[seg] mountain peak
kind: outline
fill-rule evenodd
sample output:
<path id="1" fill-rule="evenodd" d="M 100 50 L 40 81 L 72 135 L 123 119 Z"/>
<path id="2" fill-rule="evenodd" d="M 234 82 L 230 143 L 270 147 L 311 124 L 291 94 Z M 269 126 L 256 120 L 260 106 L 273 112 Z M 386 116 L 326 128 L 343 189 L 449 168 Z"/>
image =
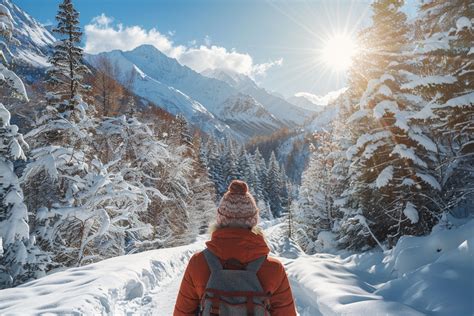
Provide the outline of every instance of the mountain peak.
<path id="1" fill-rule="evenodd" d="M 221 81 L 225 82 L 235 89 L 240 90 L 247 88 L 258 88 L 257 84 L 248 76 L 244 74 L 235 71 L 231 69 L 223 68 L 218 68 L 214 69 L 207 69 L 200 73 L 207 77 L 217 79 Z"/>
<path id="2" fill-rule="evenodd" d="M 11 45 L 10 49 L 11 49 L 13 55 L 20 64 L 25 64 L 40 68 L 44 68 L 49 66 L 47 59 L 50 50 L 53 44 L 56 40 L 52 34 L 40 23 L 16 5 L 11 0 L 0 0 L 0 4 L 6 7 L 10 11 L 15 27 L 13 33 L 13 37 L 19 41 L 19 45 Z"/>
<path id="3" fill-rule="evenodd" d="M 160 50 L 153 45 L 151 44 L 143 44 L 139 46 L 138 46 L 131 50 L 131 52 L 139 53 L 144 54 L 157 54 L 164 55 Z"/>

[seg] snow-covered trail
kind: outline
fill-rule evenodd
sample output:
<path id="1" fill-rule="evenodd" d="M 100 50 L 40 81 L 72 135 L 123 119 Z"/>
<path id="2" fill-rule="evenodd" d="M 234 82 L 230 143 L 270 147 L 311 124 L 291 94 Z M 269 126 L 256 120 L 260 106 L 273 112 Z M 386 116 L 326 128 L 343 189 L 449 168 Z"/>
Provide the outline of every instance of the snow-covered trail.
<path id="1" fill-rule="evenodd" d="M 130 301 L 126 300 L 117 302 L 113 315 L 157 315 L 172 315 L 175 302 L 183 275 L 183 273 L 177 275 L 175 279 L 155 290 L 151 290 L 142 297 Z M 290 280 L 296 301 L 298 311 L 300 316 L 316 316 L 323 315 L 319 310 L 313 296 L 303 288 L 300 285 L 296 279 L 290 277 Z"/>
<path id="2" fill-rule="evenodd" d="M 161 261 L 151 260 L 154 266 L 153 270 L 162 270 L 160 279 L 155 286 L 146 286 L 142 287 L 138 286 L 134 283 L 127 282 L 125 286 L 126 295 L 113 295 L 115 300 L 105 310 L 112 315 L 130 315 L 161 316 L 172 315 L 176 298 L 188 259 L 192 253 L 188 250 L 196 249 L 192 252 L 194 252 L 204 247 L 205 236 L 201 236 L 199 240 L 192 245 L 177 248 L 186 249 L 176 262 L 165 260 Z M 293 259 L 299 257 L 301 254 L 294 245 L 284 243 L 280 244 L 280 238 L 283 225 L 278 221 L 263 224 L 268 241 L 272 250 L 277 250 L 286 256 Z M 290 280 L 296 298 L 296 302 L 298 311 L 301 316 L 315 316 L 322 315 L 319 310 L 315 300 L 298 282 L 297 278 L 292 278 L 290 274 Z M 276 253 L 271 254 L 278 257 L 286 264 L 293 262 L 287 258 L 280 257 Z M 166 256 L 160 256 L 165 258 L 171 254 L 166 252 Z M 142 275 L 148 273 L 143 270 Z M 0 298 L 0 311 L 2 306 Z M 107 301 L 101 298 L 101 302 Z M 143 254 L 136 255 L 143 257 Z M 172 273 L 162 273 L 168 271 Z M 140 265 L 143 263 L 136 262 Z M 163 252 L 164 250 L 156 250 Z"/>
<path id="3" fill-rule="evenodd" d="M 180 273 L 172 280 L 158 288 L 151 290 L 142 297 L 130 301 L 128 300 L 124 300 L 117 302 L 114 313 L 114 315 L 158 315 L 172 315 L 176 298 L 178 293 L 183 273 Z"/>
<path id="4" fill-rule="evenodd" d="M 376 310 L 382 315 L 394 315 L 399 312 L 406 316 L 422 314 L 400 303 L 384 301 L 383 297 L 372 294 L 376 288 L 365 281 L 365 276 L 347 267 L 347 263 L 339 257 L 328 254 L 322 254 L 314 256 L 306 256 L 297 245 L 281 238 L 284 230 L 284 223 L 276 222 L 264 225 L 266 238 L 272 250 L 272 254 L 284 263 L 289 276 L 299 316 L 340 315 L 359 315 Z M 127 314 L 154 315 L 160 316 L 172 315 L 174 305 L 184 271 L 185 265 L 181 265 L 182 269 L 174 278 L 140 297 L 130 300 L 125 300 L 117 302 L 114 314 L 127 315 Z"/>
<path id="5" fill-rule="evenodd" d="M 301 316 L 338 315 L 444 315 L 474 315 L 472 296 L 474 292 L 474 280 L 468 277 L 474 275 L 474 220 L 456 229 L 440 230 L 427 237 L 408 237 L 400 241 L 396 248 L 387 253 L 371 252 L 344 257 L 328 254 L 305 255 L 294 243 L 282 237 L 285 224 L 276 222 L 263 226 L 273 254 L 284 263 L 291 283 L 298 311 Z M 155 250 L 137 254 L 113 258 L 89 265 L 58 272 L 15 288 L 0 290 L 0 315 L 147 315 L 166 316 L 171 315 L 184 270 L 192 254 L 204 248 L 205 236 L 201 236 L 195 243 L 179 247 Z"/>
<path id="6" fill-rule="evenodd" d="M 185 266 L 182 264 L 180 273 L 176 273 L 174 278 L 164 283 L 158 288 L 152 289 L 141 297 L 130 300 L 126 299 L 117 302 L 115 305 L 114 315 L 155 315 L 159 316 L 172 315 L 175 302 L 183 276 Z M 290 276 L 290 280 L 296 298 L 296 302 L 298 311 L 301 316 L 315 316 L 322 315 L 319 311 L 314 297 L 309 296 L 299 284 L 297 279 Z M 271 223 L 268 222 L 263 224 L 268 241 L 272 249 L 285 249 L 285 244 L 278 244 L 283 226 L 278 220 Z M 294 245 L 286 245 L 287 251 L 284 255 L 295 258 L 301 254 L 299 251 L 295 252 Z M 282 261 L 288 263 L 293 262 L 285 258 L 278 257 Z M 203 242 L 205 238 L 199 241 L 199 244 Z M 274 256 L 279 257 L 274 252 Z"/>

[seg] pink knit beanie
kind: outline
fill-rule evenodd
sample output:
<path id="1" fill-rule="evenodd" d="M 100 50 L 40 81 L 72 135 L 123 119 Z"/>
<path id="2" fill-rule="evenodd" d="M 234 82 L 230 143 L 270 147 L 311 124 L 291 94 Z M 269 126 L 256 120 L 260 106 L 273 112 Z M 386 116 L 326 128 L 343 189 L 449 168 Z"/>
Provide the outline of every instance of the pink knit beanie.
<path id="1" fill-rule="evenodd" d="M 223 227 L 229 226 L 232 227 L 246 227 L 250 228 L 257 225 L 259 216 L 259 211 L 252 195 L 248 191 L 248 187 L 246 183 L 238 180 L 231 181 L 231 183 L 227 191 L 222 198 L 219 204 L 217 212 L 217 225 Z"/>

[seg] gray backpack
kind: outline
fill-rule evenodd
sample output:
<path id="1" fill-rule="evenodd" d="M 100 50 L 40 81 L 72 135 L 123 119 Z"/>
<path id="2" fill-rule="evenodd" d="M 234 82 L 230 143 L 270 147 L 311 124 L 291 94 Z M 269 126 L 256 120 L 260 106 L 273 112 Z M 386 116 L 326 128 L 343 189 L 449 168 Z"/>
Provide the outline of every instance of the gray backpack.
<path id="1" fill-rule="evenodd" d="M 256 274 L 267 257 L 263 256 L 247 264 L 244 270 L 228 270 L 224 269 L 218 257 L 206 248 L 203 252 L 211 272 L 204 294 L 201 300 L 200 311 L 199 315 L 208 316 L 216 315 L 231 316 L 269 316 L 270 302 L 270 294 L 264 292 L 260 282 Z"/>

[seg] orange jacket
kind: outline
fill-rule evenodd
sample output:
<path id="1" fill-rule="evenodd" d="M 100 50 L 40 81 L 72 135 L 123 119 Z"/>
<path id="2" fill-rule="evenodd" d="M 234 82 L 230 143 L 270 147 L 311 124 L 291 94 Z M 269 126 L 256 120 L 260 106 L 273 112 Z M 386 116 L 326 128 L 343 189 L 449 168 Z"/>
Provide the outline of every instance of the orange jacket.
<path id="1" fill-rule="evenodd" d="M 225 228 L 216 230 L 212 235 L 211 240 L 206 243 L 209 250 L 221 259 L 222 263 L 229 259 L 234 258 L 243 263 L 247 263 L 256 259 L 269 253 L 269 249 L 263 237 L 254 233 L 247 229 L 239 228 Z M 188 316 L 195 315 L 199 307 L 201 297 L 204 295 L 207 282 L 210 276 L 210 271 L 203 253 L 200 252 L 193 255 L 188 264 L 181 284 L 174 311 L 174 316 Z M 289 282 L 283 266 L 277 259 L 267 257 L 257 274 L 264 291 L 272 294 L 270 300 L 272 316 L 291 316 L 296 315 L 294 302 Z"/>

